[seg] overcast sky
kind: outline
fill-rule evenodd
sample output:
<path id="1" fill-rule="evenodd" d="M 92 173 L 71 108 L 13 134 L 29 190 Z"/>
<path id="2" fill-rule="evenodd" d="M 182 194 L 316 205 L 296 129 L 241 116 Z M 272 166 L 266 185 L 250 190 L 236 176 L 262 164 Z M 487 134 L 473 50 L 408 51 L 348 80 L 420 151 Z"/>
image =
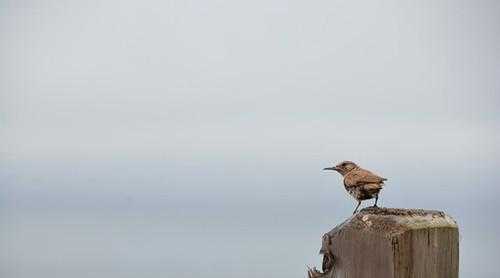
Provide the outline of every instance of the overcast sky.
<path id="1" fill-rule="evenodd" d="M 341 186 L 340 177 L 323 173 L 319 170 L 341 160 L 350 159 L 390 179 L 382 198 L 383 205 L 435 208 L 450 212 L 462 225 L 466 261 L 462 263 L 463 274 L 473 273 L 474 258 L 491 257 L 498 246 L 499 226 L 477 218 L 478 213 L 493 217 L 493 209 L 500 209 L 494 198 L 500 193 L 498 171 L 500 151 L 500 2 L 496 1 L 182 1 L 5 1 L 0 1 L 0 173 L 0 196 L 4 217 L 23 211 L 25 219 L 43 219 L 46 211 L 64 211 L 73 217 L 101 215 L 103 211 L 118 213 L 131 206 L 154 216 L 161 212 L 183 219 L 177 212 L 185 211 L 194 223 L 175 222 L 180 230 L 196 227 L 201 218 L 207 226 L 231 226 L 241 215 L 264 227 L 278 225 L 273 219 L 283 219 L 288 230 L 306 223 L 313 228 L 303 232 L 314 239 L 302 253 L 313 256 L 321 234 L 347 216 L 354 205 Z M 31 277 L 29 270 L 54 278 L 54 260 L 39 262 L 34 254 L 27 262 L 20 254 L 31 253 L 14 235 L 27 227 L 20 224 L 0 238 L 13 244 L 0 258 L 6 277 Z M 500 276 L 498 270 L 482 269 L 478 277 Z M 211 269 L 214 277 L 231 277 L 234 273 Z M 158 273 L 189 277 L 189 273 L 166 270 Z M 326 207 L 332 206 L 333 216 L 324 216 Z M 489 239 L 483 243 L 470 240 L 480 237 Z M 289 265 L 304 258 L 282 262 Z M 257 270 L 249 275 L 265 276 Z M 14 263 L 27 266 L 14 269 Z M 38 243 L 38 238 L 25 234 Z"/>
<path id="2" fill-rule="evenodd" d="M 341 149 L 343 155 L 365 155 L 376 158 L 375 150 L 405 149 L 407 155 L 444 148 L 451 153 L 454 147 L 471 148 L 470 141 L 480 128 L 490 133 L 498 120 L 499 86 L 499 4 L 494 1 L 466 2 L 376 2 L 322 1 L 314 3 L 299 1 L 153 1 L 141 3 L 134 1 L 2 1 L 1 22 L 1 75 L 2 151 L 13 157 L 60 157 L 134 155 L 173 155 L 185 157 L 278 154 L 325 155 L 334 160 Z"/>

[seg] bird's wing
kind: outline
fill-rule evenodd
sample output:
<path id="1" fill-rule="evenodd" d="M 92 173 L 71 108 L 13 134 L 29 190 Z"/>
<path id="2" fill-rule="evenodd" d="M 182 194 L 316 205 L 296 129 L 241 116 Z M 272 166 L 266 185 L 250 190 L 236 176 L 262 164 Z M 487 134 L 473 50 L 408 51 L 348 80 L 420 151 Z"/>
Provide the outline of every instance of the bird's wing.
<path id="1" fill-rule="evenodd" d="M 352 171 L 345 177 L 345 184 L 350 187 L 354 186 L 358 186 L 362 185 L 376 183 L 374 184 L 379 184 L 383 183 L 386 179 L 375 174 L 367 170 L 363 169 L 356 169 Z"/>

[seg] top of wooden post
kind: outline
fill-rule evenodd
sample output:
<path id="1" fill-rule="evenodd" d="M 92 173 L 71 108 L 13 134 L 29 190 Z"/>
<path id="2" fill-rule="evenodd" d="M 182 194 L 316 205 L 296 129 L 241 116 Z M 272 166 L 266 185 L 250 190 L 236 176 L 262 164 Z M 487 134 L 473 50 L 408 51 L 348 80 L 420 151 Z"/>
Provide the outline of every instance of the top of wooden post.
<path id="1" fill-rule="evenodd" d="M 342 233 L 357 231 L 374 233 L 386 238 L 392 238 L 402 234 L 411 230 L 435 228 L 459 228 L 455 220 L 441 211 L 417 209 L 384 208 L 370 207 L 363 209 L 333 229 L 325 235 L 320 253 L 324 254 L 329 245 L 330 239 L 335 237 Z"/>
<path id="2" fill-rule="evenodd" d="M 370 207 L 362 210 L 349 218 L 324 235 L 320 252 L 323 256 L 322 272 L 314 268 L 308 271 L 309 278 L 401 278 L 405 277 L 448 278 L 458 278 L 459 246 L 458 237 L 459 233 L 457 223 L 451 217 L 440 211 L 417 209 L 403 209 Z"/>

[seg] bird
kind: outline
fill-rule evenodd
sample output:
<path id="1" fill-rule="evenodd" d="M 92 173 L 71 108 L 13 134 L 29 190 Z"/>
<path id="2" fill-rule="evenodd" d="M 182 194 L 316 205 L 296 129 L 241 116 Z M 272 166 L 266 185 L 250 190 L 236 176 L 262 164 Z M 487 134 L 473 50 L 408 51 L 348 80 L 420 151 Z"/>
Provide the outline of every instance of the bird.
<path id="1" fill-rule="evenodd" d="M 384 185 L 384 183 L 387 179 L 379 176 L 367 170 L 360 167 L 355 163 L 351 161 L 343 161 L 335 166 L 322 169 L 325 170 L 331 170 L 336 171 L 344 177 L 343 183 L 346 190 L 352 197 L 358 201 L 358 203 L 353 213 L 354 214 L 356 213 L 363 200 L 375 198 L 375 202 L 373 207 L 377 207 L 379 193 Z"/>

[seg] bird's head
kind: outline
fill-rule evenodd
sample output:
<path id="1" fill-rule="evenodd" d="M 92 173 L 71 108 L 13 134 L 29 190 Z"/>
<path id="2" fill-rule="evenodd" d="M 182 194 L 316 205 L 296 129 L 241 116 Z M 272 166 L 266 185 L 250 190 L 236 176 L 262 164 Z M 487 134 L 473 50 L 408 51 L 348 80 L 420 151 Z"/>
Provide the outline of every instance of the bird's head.
<path id="1" fill-rule="evenodd" d="M 344 161 L 332 167 L 325 168 L 322 170 L 333 170 L 338 172 L 342 175 L 344 175 L 351 171 L 352 170 L 358 167 L 354 162 L 348 161 Z"/>

